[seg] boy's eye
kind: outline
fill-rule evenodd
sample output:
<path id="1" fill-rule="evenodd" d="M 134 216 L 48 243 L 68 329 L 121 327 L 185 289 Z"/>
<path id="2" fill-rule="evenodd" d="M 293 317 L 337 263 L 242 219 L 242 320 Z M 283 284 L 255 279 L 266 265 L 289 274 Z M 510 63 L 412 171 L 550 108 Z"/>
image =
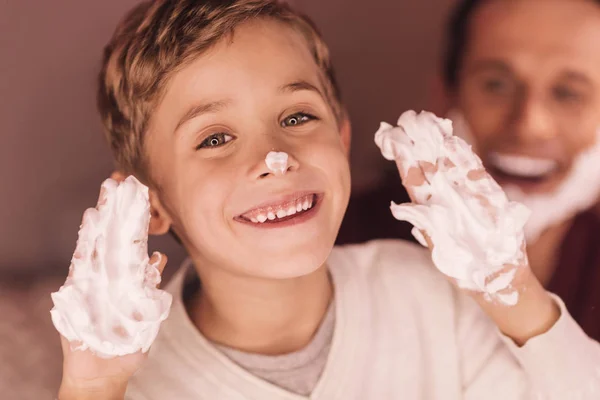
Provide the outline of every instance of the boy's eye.
<path id="1" fill-rule="evenodd" d="M 309 114 L 301 112 L 290 115 L 281 122 L 281 126 L 284 127 L 291 127 L 301 125 L 312 120 L 316 119 L 317 118 Z"/>
<path id="2" fill-rule="evenodd" d="M 197 147 L 197 149 L 204 148 L 214 148 L 219 147 L 225 144 L 233 139 L 232 136 L 225 133 L 218 133 L 211 135 L 202 141 Z"/>

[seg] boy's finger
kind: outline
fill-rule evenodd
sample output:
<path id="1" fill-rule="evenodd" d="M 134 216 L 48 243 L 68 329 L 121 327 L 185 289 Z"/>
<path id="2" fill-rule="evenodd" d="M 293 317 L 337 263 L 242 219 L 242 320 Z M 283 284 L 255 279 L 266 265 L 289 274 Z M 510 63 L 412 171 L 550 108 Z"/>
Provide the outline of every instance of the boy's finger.
<path id="1" fill-rule="evenodd" d="M 102 185 L 100 191 L 96 207 L 98 207 L 105 204 L 106 202 L 107 190 L 104 185 Z"/>
<path id="2" fill-rule="evenodd" d="M 158 288 L 161 282 L 161 275 L 166 265 L 167 261 L 167 257 L 163 254 L 158 252 L 154 252 L 150 258 L 146 269 L 145 284 L 149 286 L 153 286 Z"/>
<path id="3" fill-rule="evenodd" d="M 403 185 L 407 191 L 412 202 L 417 203 L 414 193 L 414 188 L 417 187 L 428 184 L 428 182 L 425 174 L 436 167 L 434 165 L 427 163 L 421 163 L 417 166 L 410 167 L 405 175 L 403 172 L 404 168 L 402 167 L 400 159 L 396 161 L 396 162 L 401 179 Z"/>
<path id="4" fill-rule="evenodd" d="M 159 272 L 161 275 L 167 263 L 168 259 L 166 255 L 162 253 L 158 252 L 154 252 L 150 258 L 150 264 L 154 266 Z"/>
<path id="5" fill-rule="evenodd" d="M 433 250 L 434 245 L 433 244 L 430 237 L 425 230 L 420 230 L 421 233 L 428 246 L 429 250 Z"/>
<path id="6" fill-rule="evenodd" d="M 96 208 L 98 208 L 106 203 L 108 199 L 109 194 L 113 194 L 117 188 L 118 184 L 116 181 L 110 179 L 106 179 L 101 185 L 100 191 L 97 203 Z"/>

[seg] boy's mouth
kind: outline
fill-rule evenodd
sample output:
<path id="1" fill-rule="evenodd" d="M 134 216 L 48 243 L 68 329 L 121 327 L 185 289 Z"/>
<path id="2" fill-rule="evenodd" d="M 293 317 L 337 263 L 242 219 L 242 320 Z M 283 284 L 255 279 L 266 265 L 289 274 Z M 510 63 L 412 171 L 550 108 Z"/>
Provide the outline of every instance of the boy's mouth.
<path id="1" fill-rule="evenodd" d="M 270 224 L 275 224 L 291 220 L 303 216 L 313 210 L 317 205 L 322 196 L 316 193 L 296 195 L 290 200 L 264 205 L 253 209 L 242 214 L 235 218 L 236 220 L 257 225 Z"/>

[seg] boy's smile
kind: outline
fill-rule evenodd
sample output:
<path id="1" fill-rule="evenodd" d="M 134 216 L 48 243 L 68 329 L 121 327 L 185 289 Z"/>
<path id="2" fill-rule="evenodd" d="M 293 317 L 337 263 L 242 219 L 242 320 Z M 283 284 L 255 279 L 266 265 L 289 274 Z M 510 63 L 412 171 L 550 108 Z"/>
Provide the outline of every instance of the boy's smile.
<path id="1" fill-rule="evenodd" d="M 319 203 L 322 198 L 322 194 L 307 192 L 298 192 L 290 195 L 281 196 L 278 200 L 262 204 L 243 213 L 235 218 L 236 221 L 249 224 L 260 228 L 273 228 L 284 227 L 303 222 L 315 215 Z"/>
<path id="2" fill-rule="evenodd" d="M 161 189 L 155 193 L 161 218 L 168 220 L 197 264 L 205 269 L 215 266 L 246 275 L 275 278 L 300 276 L 312 272 L 323 264 L 332 248 L 349 199 L 350 181 L 347 153 L 350 132 L 347 122 L 337 120 L 326 94 L 325 81 L 302 35 L 280 23 L 268 21 L 246 23 L 238 27 L 232 36 L 227 37 L 173 75 L 150 121 L 146 145 L 152 177 Z M 285 152 L 288 156 L 286 173 L 275 172 L 266 165 L 265 158 L 269 152 Z"/>

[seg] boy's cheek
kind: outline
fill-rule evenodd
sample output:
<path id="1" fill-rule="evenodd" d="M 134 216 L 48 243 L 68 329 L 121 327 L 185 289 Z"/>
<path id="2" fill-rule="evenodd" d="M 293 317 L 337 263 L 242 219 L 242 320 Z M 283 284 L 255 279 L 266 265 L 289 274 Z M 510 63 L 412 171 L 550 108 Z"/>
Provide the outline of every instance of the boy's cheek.
<path id="1" fill-rule="evenodd" d="M 324 150 L 321 155 L 322 161 L 326 168 L 332 169 L 341 173 L 349 172 L 350 168 L 349 161 L 349 149 L 346 149 L 340 146 L 340 142 L 336 143 L 333 143 Z"/>

